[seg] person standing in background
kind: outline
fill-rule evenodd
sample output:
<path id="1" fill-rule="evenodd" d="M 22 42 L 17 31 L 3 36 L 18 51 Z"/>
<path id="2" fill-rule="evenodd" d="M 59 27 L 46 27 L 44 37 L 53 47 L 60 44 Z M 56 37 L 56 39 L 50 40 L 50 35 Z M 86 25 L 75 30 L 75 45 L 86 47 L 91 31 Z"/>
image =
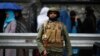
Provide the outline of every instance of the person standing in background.
<path id="1" fill-rule="evenodd" d="M 47 13 L 49 9 L 48 7 L 43 7 L 40 12 L 40 13 L 37 17 L 37 22 L 38 26 L 37 27 L 37 31 L 38 31 L 40 27 L 41 29 L 42 24 L 50 19 L 48 18 Z"/>
<path id="2" fill-rule="evenodd" d="M 62 8 L 61 10 L 60 8 L 60 14 L 59 20 L 60 22 L 61 20 L 62 24 L 63 22 L 66 27 L 68 31 L 68 33 L 71 33 L 71 22 L 70 15 L 69 15 L 67 10 Z"/>
<path id="3" fill-rule="evenodd" d="M 22 12 L 22 10 L 16 10 L 15 13 L 16 25 L 17 23 L 15 33 L 28 33 L 28 29 L 27 28 L 28 24 L 27 23 L 23 17 Z M 26 49 L 16 49 L 17 56 L 28 56 L 28 50 Z M 17 41 L 18 41 L 18 40 L 17 39 Z M 26 41 L 27 43 L 27 40 Z"/>
<path id="4" fill-rule="evenodd" d="M 71 25 L 71 33 L 81 33 L 82 27 L 81 29 L 82 25 L 80 18 L 77 17 L 79 16 L 77 16 L 75 11 L 73 10 L 71 10 L 70 13 Z"/>
<path id="5" fill-rule="evenodd" d="M 7 11 L 6 14 L 6 18 L 4 22 L 3 31 L 5 33 L 15 33 L 16 26 L 16 22 L 14 12 L 12 11 Z"/>
<path id="6" fill-rule="evenodd" d="M 16 25 L 17 23 L 15 32 L 18 33 L 28 33 L 28 31 L 29 31 L 27 27 L 28 27 L 27 21 L 25 20 L 22 14 L 22 10 L 19 10 L 15 11 L 15 13 Z"/>
<path id="7" fill-rule="evenodd" d="M 71 33 L 81 33 L 81 28 L 82 24 L 80 18 L 79 19 L 76 13 L 76 11 L 72 10 L 70 12 L 71 26 Z M 75 47 L 71 49 L 73 50 L 73 56 L 79 56 L 79 51 L 80 49 Z"/>
<path id="8" fill-rule="evenodd" d="M 85 8 L 85 20 L 83 21 L 82 28 L 82 33 L 96 33 L 96 17 L 94 13 L 94 10 L 89 6 Z"/>
<path id="9" fill-rule="evenodd" d="M 14 12 L 10 10 L 6 11 L 6 18 L 4 22 L 3 28 L 3 32 L 6 33 L 15 33 L 16 26 L 16 22 Z M 5 56 L 16 56 L 16 49 L 5 49 Z"/>
<path id="10" fill-rule="evenodd" d="M 58 20 L 59 14 L 60 14 L 58 9 L 55 8 L 55 7 L 51 7 L 53 8 L 50 8 L 47 14 L 48 18 L 49 16 L 49 21 L 48 21 L 42 25 L 42 26 L 39 31 L 37 38 L 38 47 L 39 51 L 42 56 L 63 56 L 64 55 L 63 52 L 64 47 L 65 48 L 67 52 L 66 51 L 67 56 L 71 56 L 72 54 L 71 50 L 72 52 L 71 46 L 70 39 L 67 32 L 65 25 L 59 21 Z"/>

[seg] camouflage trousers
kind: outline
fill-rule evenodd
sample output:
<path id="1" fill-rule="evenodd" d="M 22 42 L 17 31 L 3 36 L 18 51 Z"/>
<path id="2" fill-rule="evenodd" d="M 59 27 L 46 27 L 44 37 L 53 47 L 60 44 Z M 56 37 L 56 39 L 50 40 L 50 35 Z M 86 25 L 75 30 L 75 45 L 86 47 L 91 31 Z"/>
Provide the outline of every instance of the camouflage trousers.
<path id="1" fill-rule="evenodd" d="M 46 55 L 49 56 L 63 56 L 63 53 L 62 52 L 58 52 L 48 51 L 50 52 Z"/>

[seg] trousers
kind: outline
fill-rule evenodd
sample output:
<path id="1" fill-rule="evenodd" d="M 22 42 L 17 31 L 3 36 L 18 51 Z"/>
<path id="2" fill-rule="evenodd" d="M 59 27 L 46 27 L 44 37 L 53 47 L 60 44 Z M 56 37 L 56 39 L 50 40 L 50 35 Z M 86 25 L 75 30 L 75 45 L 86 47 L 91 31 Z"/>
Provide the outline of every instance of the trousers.
<path id="1" fill-rule="evenodd" d="M 63 54 L 64 53 L 60 52 L 49 51 L 47 55 L 48 56 L 63 56 Z"/>

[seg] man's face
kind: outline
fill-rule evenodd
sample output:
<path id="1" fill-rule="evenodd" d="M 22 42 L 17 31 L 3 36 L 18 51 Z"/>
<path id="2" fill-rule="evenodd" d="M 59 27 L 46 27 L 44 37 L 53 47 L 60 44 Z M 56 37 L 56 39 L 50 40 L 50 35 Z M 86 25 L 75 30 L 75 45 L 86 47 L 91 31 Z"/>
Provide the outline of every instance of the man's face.
<path id="1" fill-rule="evenodd" d="M 57 17 L 57 13 L 55 12 L 50 12 L 49 15 L 50 20 L 51 19 L 55 19 Z"/>

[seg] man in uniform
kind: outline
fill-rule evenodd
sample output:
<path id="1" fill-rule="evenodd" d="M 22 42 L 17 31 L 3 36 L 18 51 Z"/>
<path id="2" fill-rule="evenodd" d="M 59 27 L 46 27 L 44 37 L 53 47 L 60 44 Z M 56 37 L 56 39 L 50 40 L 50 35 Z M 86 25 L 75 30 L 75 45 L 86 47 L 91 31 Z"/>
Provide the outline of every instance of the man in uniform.
<path id="1" fill-rule="evenodd" d="M 67 31 L 63 23 L 59 22 L 58 20 L 59 14 L 60 16 L 58 9 L 57 9 L 53 7 L 51 8 L 50 8 L 47 14 L 47 15 L 49 18 L 49 20 L 41 26 L 43 27 L 41 28 L 40 28 L 37 38 L 38 48 L 41 55 L 42 56 L 63 56 L 63 50 L 66 49 L 66 52 L 67 56 L 71 56 L 72 54 L 71 50 L 72 52 L 72 50 L 69 36 L 68 35 Z"/>

